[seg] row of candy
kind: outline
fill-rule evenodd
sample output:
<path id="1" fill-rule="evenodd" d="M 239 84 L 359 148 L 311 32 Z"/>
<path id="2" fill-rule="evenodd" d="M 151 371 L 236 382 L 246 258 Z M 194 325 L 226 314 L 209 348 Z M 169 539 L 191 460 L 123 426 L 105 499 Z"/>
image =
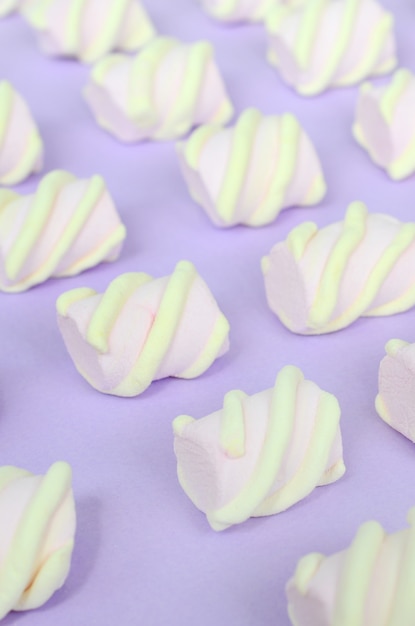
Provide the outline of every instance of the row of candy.
<path id="1" fill-rule="evenodd" d="M 249 517 L 274 514 L 285 510 L 307 496 L 317 487 L 336 482 L 345 472 L 339 423 L 340 409 L 336 398 L 305 379 L 298 367 L 286 366 L 278 374 L 274 388 L 249 396 L 240 391 L 231 391 L 225 396 L 223 408 L 197 421 L 183 414 L 173 421 L 179 483 L 193 503 L 205 513 L 212 528 L 220 531 Z M 360 624 L 364 614 L 368 624 L 378 624 L 382 614 L 394 615 L 388 626 L 411 625 L 414 617 L 411 585 L 414 567 L 413 515 L 410 516 L 411 529 L 388 537 L 377 522 L 366 523 L 359 530 L 350 549 L 327 558 L 320 554 L 310 554 L 299 561 L 294 577 L 286 584 L 290 618 L 297 626 Z M 0 620 L 11 610 L 25 610 L 40 607 L 64 584 L 69 571 L 74 542 L 76 519 L 70 468 L 65 462 L 54 463 L 45 476 L 36 476 L 12 466 L 0 467 L 0 513 L 7 511 L 0 540 L 2 593 L 0 599 Z M 389 354 L 381 364 L 379 404 L 387 408 L 388 420 L 397 408 L 400 425 L 410 423 L 412 440 L 415 440 L 415 419 L 412 387 L 415 374 L 415 347 L 394 340 L 387 346 Z M 381 602 L 371 600 L 378 564 L 387 571 L 388 583 Z M 404 393 L 399 397 L 392 382 L 406 377 Z M 408 362 L 413 366 L 408 380 Z"/>
<path id="2" fill-rule="evenodd" d="M 194 201 L 202 206 L 214 224 L 223 227 L 241 224 L 257 227 L 272 222 L 283 209 L 292 206 L 305 206 L 317 203 L 325 196 L 326 187 L 320 162 L 313 145 L 295 117 L 291 114 L 265 116 L 255 109 L 247 109 L 242 113 L 234 126 L 227 128 L 214 124 L 204 124 L 186 140 L 177 144 L 178 157 L 182 173 Z M 367 83 L 362 86 L 358 102 L 353 130 L 356 138 L 369 152 L 374 162 L 385 168 L 393 179 L 400 179 L 415 172 L 415 130 L 411 133 L 412 113 L 415 103 L 415 76 L 407 70 L 399 70 L 387 86 L 376 88 Z M 43 158 L 43 143 L 36 124 L 26 103 L 6 80 L 0 83 L 0 183 L 4 185 L 15 184 L 25 179 L 30 173 L 40 171 Z"/>
<path id="3" fill-rule="evenodd" d="M 270 42 L 268 60 L 279 69 L 284 80 L 303 95 L 313 95 L 333 86 L 343 86 L 355 84 L 369 75 L 376 75 L 390 72 L 396 66 L 396 47 L 393 29 L 393 16 L 382 8 L 376 0 L 200 0 L 207 12 L 224 21 L 236 21 L 266 19 Z M 0 15 L 17 8 L 38 34 L 41 47 L 47 54 L 74 57 L 86 62 L 93 62 L 114 50 L 135 51 L 155 37 L 155 30 L 145 10 L 138 1 L 128 0 L 94 2 L 84 0 L 0 0 Z"/>

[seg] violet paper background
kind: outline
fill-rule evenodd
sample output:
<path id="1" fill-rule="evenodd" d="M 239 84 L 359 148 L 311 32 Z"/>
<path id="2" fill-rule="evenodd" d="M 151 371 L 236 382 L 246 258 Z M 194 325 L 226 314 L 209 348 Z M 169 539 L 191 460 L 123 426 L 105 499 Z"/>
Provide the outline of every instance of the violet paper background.
<path id="1" fill-rule="evenodd" d="M 105 264 L 72 279 L 52 280 L 21 295 L 0 294 L 0 463 L 20 466 L 41 474 L 57 459 L 72 464 L 78 515 L 77 539 L 71 572 L 64 588 L 41 610 L 10 614 L 3 622 L 5 626 L 60 626 L 87 625 L 200 626 L 288 626 L 284 588 L 300 557 L 313 550 L 329 554 L 347 546 L 361 522 L 375 517 L 391 532 L 404 526 L 407 511 L 414 503 L 415 452 L 411 443 L 379 420 L 374 409 L 378 367 L 387 340 L 396 337 L 415 342 L 414 311 L 388 318 L 363 319 L 336 334 L 302 338 L 287 331 L 266 306 L 259 259 L 302 220 L 315 220 L 320 226 L 342 219 L 349 201 L 364 200 L 371 211 L 390 213 L 403 220 L 415 220 L 415 176 L 396 184 L 372 163 L 350 135 L 358 88 L 331 91 L 313 99 L 302 99 L 286 86 L 265 60 L 266 38 L 261 26 L 226 27 L 210 20 L 193 0 L 148 0 L 147 5 L 158 31 L 190 41 L 207 38 L 214 44 L 217 59 L 238 114 L 247 106 L 256 106 L 266 113 L 294 112 L 310 135 L 321 157 L 329 191 L 319 207 L 287 210 L 270 226 L 257 230 L 241 227 L 219 231 L 190 199 L 180 173 L 173 143 L 123 145 L 98 128 L 80 94 L 90 70 L 74 61 L 52 60 L 39 53 L 32 31 L 17 15 L 0 22 L 0 79 L 7 78 L 25 96 L 38 122 L 46 147 L 45 172 L 62 167 L 81 177 L 103 174 L 129 232 L 120 260 L 112 264 Z M 252 520 L 217 534 L 181 490 L 177 482 L 171 422 L 181 412 L 199 418 L 221 407 L 224 393 L 237 387 L 251 394 L 271 386 L 278 370 L 288 362 L 299 366 L 309 378 L 338 397 L 342 410 L 342 427 L 347 474 L 338 483 L 317 489 L 311 496 L 281 515 Z M 168 275 L 181 257 L 192 261 L 209 285 L 231 325 L 231 350 L 204 375 L 193 381 L 170 379 L 155 383 L 141 396 L 129 400 L 96 393 L 77 373 L 60 338 L 55 319 L 55 300 L 63 291 L 83 285 L 103 291 L 112 279 L 124 271 L 145 271 L 155 276 Z M 383 5 L 395 14 L 400 65 L 415 70 L 415 8 L 411 0 L 383 0 Z M 19 188 L 27 192 L 34 190 L 40 177 L 33 177 Z"/>

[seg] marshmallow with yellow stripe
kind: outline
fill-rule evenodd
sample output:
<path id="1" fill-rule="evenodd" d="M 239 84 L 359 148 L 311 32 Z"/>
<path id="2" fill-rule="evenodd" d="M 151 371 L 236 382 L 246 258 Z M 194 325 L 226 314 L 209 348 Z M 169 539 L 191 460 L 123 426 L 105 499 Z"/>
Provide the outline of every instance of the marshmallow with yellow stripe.
<path id="1" fill-rule="evenodd" d="M 351 324 L 361 316 L 384 316 L 404 312 L 415 305 L 415 223 L 403 223 L 390 215 L 374 213 L 370 214 L 362 202 L 354 202 L 348 208 L 344 220 L 319 229 L 314 222 L 304 222 L 290 232 L 286 240 L 275 245 L 268 256 L 261 259 L 268 305 L 283 324 L 293 332 L 306 335 L 328 333 L 341 329 Z"/>
<path id="2" fill-rule="evenodd" d="M 71 469 L 67 463 L 57 462 L 52 465 L 45 475 L 35 475 L 25 470 L 12 466 L 0 466 L 0 619 L 4 618 L 10 611 L 23 611 L 40 607 L 64 584 L 69 572 L 73 548 L 76 523 L 75 506 L 71 483 L 72 479 Z"/>
<path id="3" fill-rule="evenodd" d="M 309 495 L 316 487 L 330 484 L 338 480 L 345 473 L 340 426 L 340 407 L 334 395 L 320 389 L 314 382 L 305 379 L 301 371 L 293 366 L 286 366 L 278 373 L 274 387 L 250 396 L 240 391 L 231 391 L 225 396 L 223 408 L 199 420 L 186 415 L 179 416 L 173 421 L 174 439 L 178 477 L 181 486 L 195 506 L 206 514 L 208 522 L 214 530 L 220 531 L 253 517 L 265 516 L 282 512 Z"/>
<path id="4" fill-rule="evenodd" d="M 360 90 L 353 129 L 355 139 L 369 154 L 374 163 L 384 169 L 393 180 L 402 180 L 415 172 L 415 127 L 414 120 L 415 100 L 415 75 L 406 69 L 400 69 L 394 75 L 392 79 L 387 85 L 377 86 L 371 83 L 365 83 Z"/>
<path id="5" fill-rule="evenodd" d="M 376 520 L 367 522 L 360 526 L 351 544 L 347 549 L 327 557 L 319 553 L 311 553 L 301 559 L 298 564 L 294 575 L 287 584 L 288 611 L 292 624 L 296 626 L 412 626 L 415 622 L 414 581 L 415 577 L 415 507 L 408 514 L 409 527 L 389 535 Z"/>
<path id="6" fill-rule="evenodd" d="M 228 227 L 240 224 L 251 226 L 262 226 L 273 222 L 281 211 L 292 206 L 307 206 L 317 204 L 325 195 L 326 187 L 320 162 L 314 146 L 296 118 L 292 114 L 264 116 L 257 109 L 251 108 L 243 112 L 234 126 L 227 128 L 212 124 L 203 126 L 196 130 L 187 141 L 178 143 L 177 148 L 180 166 L 191 196 L 197 204 L 201 205 L 213 223 L 220 227 Z"/>
<path id="7" fill-rule="evenodd" d="M 145 140 L 168 140 L 177 139 L 186 134 L 195 126 L 208 123 L 224 124 L 233 116 L 233 107 L 214 57 L 214 49 L 209 42 L 203 41 L 187 44 L 173 38 L 157 37 L 135 56 L 116 54 L 106 56 L 93 67 L 89 81 L 84 90 L 84 96 L 99 126 L 123 142 L 137 142 Z"/>
<path id="8" fill-rule="evenodd" d="M 149 42 L 155 35 L 154 27 L 141 0 L 61 0 L 22 0 L 19 6 L 23 16 L 34 30 L 38 38 L 42 51 L 51 56 L 73 57 L 85 63 L 91 63 L 115 50 L 130 52 L 136 51 Z"/>
<path id="9" fill-rule="evenodd" d="M 14 185 L 20 183 L 33 173 L 37 173 L 42 169 L 44 148 L 43 143 L 39 130 L 28 105 L 24 99 L 8 81 L 0 81 L 0 185 Z"/>
<path id="10" fill-rule="evenodd" d="M 118 258 L 126 235 L 126 231 L 104 181 L 101 176 L 94 176 L 90 179 L 78 179 L 68 172 L 57 170 L 50 173 L 43 178 L 34 194 L 23 196 L 10 190 L 0 189 L 0 290 L 7 292 L 21 292 L 50 278 L 73 276 L 104 261 L 113 261 Z"/>
<path id="11" fill-rule="evenodd" d="M 267 15 L 267 26 L 269 38 L 268 61 L 277 68 L 283 80 L 303 96 L 313 96 L 333 87 L 345 87 L 356 84 L 370 76 L 382 75 L 393 70 L 397 64 L 396 46 L 393 15 L 387 11 L 375 0 L 309 0 L 298 5 L 290 3 L 285 5 L 278 4 Z"/>
<path id="12" fill-rule="evenodd" d="M 156 279 L 145 273 L 126 273 L 113 280 L 103 295 L 90 288 L 75 289 L 61 295 L 57 302 L 58 322 L 64 341 L 78 371 L 93 387 L 104 393 L 120 396 L 135 396 L 141 394 L 152 382 L 166 377 L 195 378 L 205 372 L 217 358 L 223 355 L 229 348 L 229 325 L 207 285 L 190 262 L 181 260 L 177 265 L 172 275 Z"/>

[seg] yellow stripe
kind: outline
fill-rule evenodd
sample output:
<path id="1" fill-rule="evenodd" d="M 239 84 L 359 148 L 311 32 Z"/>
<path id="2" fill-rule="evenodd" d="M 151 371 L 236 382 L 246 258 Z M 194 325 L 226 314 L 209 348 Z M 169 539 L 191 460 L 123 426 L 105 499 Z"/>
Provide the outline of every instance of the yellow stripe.
<path id="1" fill-rule="evenodd" d="M 244 392 L 236 390 L 229 392 L 225 395 L 221 418 L 220 437 L 220 446 L 227 455 L 232 458 L 239 458 L 245 456 L 245 434 L 244 400 L 248 397 Z"/>
<path id="2" fill-rule="evenodd" d="M 156 316 L 142 351 L 128 376 L 113 392 L 117 395 L 124 395 L 124 392 L 130 392 L 133 386 L 135 395 L 142 392 L 149 386 L 154 379 L 162 361 L 167 353 L 173 340 L 184 310 L 192 284 L 197 274 L 193 264 L 183 261 L 178 263 L 170 279 L 165 291 Z"/>
<path id="3" fill-rule="evenodd" d="M 124 306 L 130 297 L 144 284 L 152 280 L 152 277 L 144 273 L 125 273 L 113 280 L 103 295 L 101 300 L 92 317 L 89 324 L 86 336 L 88 343 L 102 353 L 108 352 L 108 340 L 113 327 Z"/>

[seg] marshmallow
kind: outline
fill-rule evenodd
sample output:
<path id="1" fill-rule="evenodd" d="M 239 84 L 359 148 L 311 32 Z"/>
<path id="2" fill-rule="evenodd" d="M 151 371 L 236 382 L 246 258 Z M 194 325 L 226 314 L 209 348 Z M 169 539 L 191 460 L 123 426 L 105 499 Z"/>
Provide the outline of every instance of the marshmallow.
<path id="1" fill-rule="evenodd" d="M 43 163 L 43 143 L 36 124 L 26 102 L 8 81 L 1 81 L 0 86 L 0 185 L 13 185 L 21 182 L 32 173 L 41 171 Z"/>
<path id="2" fill-rule="evenodd" d="M 415 305 L 415 223 L 404 224 L 389 215 L 379 214 L 369 214 L 363 203 L 355 202 L 349 206 L 344 221 L 335 223 L 319 230 L 314 222 L 306 222 L 293 229 L 284 242 L 277 243 L 262 261 L 262 267 L 268 304 L 284 325 L 293 332 L 301 334 L 318 334 L 336 331 L 349 325 L 361 316 L 383 316 L 403 312 Z"/>
<path id="3" fill-rule="evenodd" d="M 393 428 L 415 443 L 415 344 L 411 344 L 394 338 L 386 344 L 386 355 L 381 362 L 379 370 L 379 393 L 376 399 L 376 409 L 380 417 Z"/>
<path id="4" fill-rule="evenodd" d="M 27 196 L 21 196 L 11 191 L 0 189 L 0 290 L 8 292 L 21 292 L 52 277 L 73 276 L 104 261 L 112 261 L 118 258 L 126 232 L 104 182 L 100 176 L 95 176 L 88 180 L 81 180 L 66 172 L 58 170 L 47 174 L 41 181 L 35 194 Z"/>
<path id="5" fill-rule="evenodd" d="M 63 585 L 68 575 L 74 543 L 76 521 L 75 508 L 71 486 L 71 469 L 66 463 L 60 462 L 51 466 L 45 476 L 36 476 L 24 470 L 10 466 L 0 467 L 0 516 L 1 522 L 0 545 L 0 619 L 4 618 L 10 611 L 20 611 L 37 608 L 49 600 L 53 593 Z"/>
<path id="6" fill-rule="evenodd" d="M 212 46 L 205 41 L 187 45 L 170 38 L 157 38 L 135 57 L 123 55 L 111 55 L 99 62 L 93 69 L 90 83 L 85 87 L 84 95 L 99 125 L 122 141 L 135 142 L 147 139 L 167 140 L 179 138 L 189 132 L 194 126 L 206 123 L 225 123 L 232 117 L 233 110 L 223 82 L 214 60 Z"/>
<path id="7" fill-rule="evenodd" d="M 36 31 L 41 49 L 48 55 L 74 57 L 85 63 L 92 63 L 112 51 L 117 50 L 129 52 L 138 50 L 155 36 L 154 28 L 144 8 L 139 0 L 31 0 L 20 9 L 22 14 Z"/>
<path id="8" fill-rule="evenodd" d="M 309 554 L 299 561 L 294 575 L 287 584 L 288 611 L 292 624 L 296 626 L 412 626 L 415 622 L 415 604 L 413 594 L 413 583 L 415 575 L 415 509 L 412 509 L 407 517 L 411 527 L 390 535 L 386 534 L 381 525 L 374 521 L 367 522 L 360 526 L 352 543 L 348 549 L 327 557 L 318 553 Z"/>
<path id="9" fill-rule="evenodd" d="M 249 396 L 241 391 L 231 391 L 225 396 L 223 408 L 197 421 L 186 415 L 177 417 L 173 423 L 175 437 L 174 447 L 177 458 L 177 468 L 180 485 L 196 507 L 205 513 L 212 528 L 218 531 L 243 522 L 252 516 L 272 515 L 285 510 L 310 494 L 316 486 L 326 485 L 339 479 L 345 472 L 342 453 L 342 443 L 339 425 L 340 409 L 335 397 L 319 388 L 315 383 L 305 380 L 301 370 L 292 366 L 286 366 L 278 374 L 274 388 Z"/>
<path id="10" fill-rule="evenodd" d="M 61 295 L 57 302 L 58 322 L 67 349 L 79 373 L 96 389 L 104 393 L 121 396 L 135 396 L 140 394 L 155 380 L 171 376 L 182 378 L 195 378 L 205 372 L 218 357 L 223 355 L 229 348 L 229 324 L 219 309 L 209 289 L 190 262 L 182 261 L 176 267 L 171 276 L 155 279 L 145 273 L 129 273 L 121 275 L 111 283 L 103 295 L 89 288 L 71 290 Z"/>
<path id="11" fill-rule="evenodd" d="M 390 177 L 396 181 L 415 173 L 415 125 L 414 121 L 415 99 L 415 75 L 405 69 L 400 69 L 394 75 L 392 80 L 388 85 L 379 87 L 366 83 L 361 87 L 357 107 L 353 131 L 356 141 L 367 151 L 374 162 L 387 171 Z"/>
<path id="12" fill-rule="evenodd" d="M 269 36 L 268 61 L 277 67 L 284 81 L 304 96 L 312 96 L 332 87 L 341 87 L 356 84 L 367 77 L 389 73 L 396 65 L 396 46 L 393 28 L 393 16 L 387 12 L 374 0 L 310 0 L 295 6 L 278 6 L 268 14 L 267 25 Z"/>
<path id="13" fill-rule="evenodd" d="M 263 116 L 257 109 L 246 109 L 232 128 L 223 129 L 219 126 L 207 125 L 196 130 L 186 142 L 179 143 L 177 147 L 181 169 L 193 200 L 202 206 L 215 225 L 225 227 L 241 224 L 260 226 L 271 223 L 283 209 L 295 205 L 305 206 L 318 203 L 325 196 L 326 188 L 320 162 L 311 141 L 294 116 L 290 114 L 279 116 Z"/>

